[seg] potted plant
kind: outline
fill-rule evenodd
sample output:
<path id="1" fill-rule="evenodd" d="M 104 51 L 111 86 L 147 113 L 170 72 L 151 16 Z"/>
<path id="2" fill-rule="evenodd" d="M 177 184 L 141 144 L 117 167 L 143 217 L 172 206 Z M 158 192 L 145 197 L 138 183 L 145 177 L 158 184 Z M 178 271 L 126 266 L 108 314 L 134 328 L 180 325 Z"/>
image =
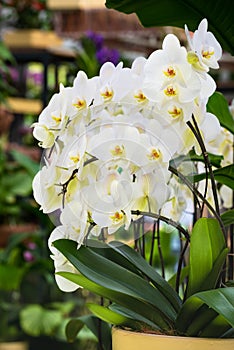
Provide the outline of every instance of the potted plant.
<path id="1" fill-rule="evenodd" d="M 47 7 L 46 0 L 22 0 L 24 1 L 16 0 L 3 0 L 1 3 L 1 18 L 4 25 L 3 38 L 4 42 L 8 47 L 13 48 L 27 47 L 29 46 L 35 48 L 45 48 L 49 46 L 61 45 L 61 40 L 52 29 L 52 16 L 50 11 Z"/>
<path id="2" fill-rule="evenodd" d="M 233 246 L 233 230 L 228 226 L 234 222 L 233 209 L 229 208 L 233 187 L 232 142 L 228 142 L 234 132 L 234 124 L 227 103 L 221 94 L 215 93 L 216 85 L 209 73 L 210 68 L 218 68 L 218 62 L 222 54 L 221 46 L 208 28 L 207 20 L 203 19 L 192 36 L 186 27 L 189 50 L 182 46 L 175 35 L 168 34 L 163 41 L 162 49 L 154 51 L 147 59 L 140 57 L 134 61 L 131 68 L 124 68 L 121 63 L 116 66 L 108 62 L 101 67 L 99 76 L 89 79 L 84 72 L 79 71 L 72 87 L 66 88 L 62 86 L 59 93 L 55 94 L 34 125 L 33 134 L 45 151 L 43 158 L 44 165 L 34 178 L 33 185 L 34 196 L 44 213 L 56 215 L 59 221 L 48 240 L 54 262 L 57 285 L 67 293 L 83 287 L 110 301 L 101 305 L 89 304 L 90 311 L 105 321 L 120 328 L 113 330 L 113 350 L 155 348 L 151 342 L 147 344 L 145 334 L 150 333 L 149 339 L 169 336 L 169 343 L 162 350 L 185 339 L 191 343 L 194 337 L 196 348 L 204 343 L 204 349 L 233 348 L 234 327 Z M 162 230 L 169 235 L 176 230 L 176 238 L 170 248 L 177 257 L 177 264 L 170 267 L 175 271 L 168 276 L 168 271 L 165 267 L 161 242 Z M 80 327 L 80 322 L 74 320 L 67 328 L 68 337 L 75 336 Z M 155 248 L 158 252 L 160 264 L 153 265 Z M 128 339 L 126 330 L 137 339 L 136 343 Z M 119 333 L 122 341 L 116 340 Z M 143 340 L 138 337 L 143 332 Z"/>

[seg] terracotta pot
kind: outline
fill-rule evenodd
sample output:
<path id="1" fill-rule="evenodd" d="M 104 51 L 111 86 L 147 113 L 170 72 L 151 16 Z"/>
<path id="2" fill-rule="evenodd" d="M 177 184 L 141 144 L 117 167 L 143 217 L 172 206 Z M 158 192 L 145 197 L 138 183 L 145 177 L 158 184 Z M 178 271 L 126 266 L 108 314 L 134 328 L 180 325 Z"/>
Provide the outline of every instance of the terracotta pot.
<path id="1" fill-rule="evenodd" d="M 128 331 L 116 328 L 113 328 L 112 333 L 112 350 L 168 350 L 170 349 L 177 350 L 234 350 L 234 339 L 227 339 L 205 338 L 180 337 L 178 336 L 168 336 L 152 334 L 136 332 Z"/>
<path id="2" fill-rule="evenodd" d="M 28 350 L 29 347 L 27 342 L 0 342 L 0 350 Z"/>

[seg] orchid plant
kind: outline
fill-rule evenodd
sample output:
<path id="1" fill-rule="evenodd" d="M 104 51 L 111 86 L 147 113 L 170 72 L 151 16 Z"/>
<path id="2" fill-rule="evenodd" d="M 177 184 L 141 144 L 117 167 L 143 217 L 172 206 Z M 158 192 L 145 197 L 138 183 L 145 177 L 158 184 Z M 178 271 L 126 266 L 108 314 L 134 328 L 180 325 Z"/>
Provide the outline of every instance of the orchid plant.
<path id="1" fill-rule="evenodd" d="M 44 213 L 51 215 L 57 224 L 48 241 L 55 267 L 55 278 L 60 289 L 68 293 L 83 287 L 111 301 L 108 305 L 89 304 L 89 308 L 96 315 L 108 323 L 128 327 L 132 329 L 163 332 L 169 334 L 206 337 L 234 337 L 234 295 L 233 278 L 233 269 L 226 269 L 228 264 L 233 266 L 233 233 L 226 227 L 233 222 L 232 198 L 233 182 L 232 148 L 233 120 L 223 96 L 215 92 L 217 85 L 209 73 L 210 68 L 217 69 L 222 53 L 221 46 L 208 28 L 207 20 L 203 18 L 193 36 L 185 26 L 189 49 L 182 47 L 179 40 L 174 34 L 168 34 L 163 41 L 162 48 L 155 51 L 147 58 L 137 57 L 130 68 L 124 68 L 122 62 L 116 66 L 109 62 L 102 64 L 99 75 L 89 79 L 83 71 L 79 71 L 72 87 L 61 86 L 34 124 L 33 134 L 44 151 L 42 168 L 35 177 L 33 183 L 34 196 Z M 173 229 L 177 231 L 180 248 L 175 274 L 169 281 L 163 268 L 163 255 L 160 249 L 160 233 L 163 228 L 169 235 Z M 156 241 L 163 269 L 161 275 L 159 266 L 151 266 Z M 145 241 L 146 231 L 150 231 L 151 239 L 150 258 L 147 262 Z M 214 114 L 217 105 L 223 107 L 223 113 Z M 220 208 L 224 208 L 224 213 L 220 214 Z"/>

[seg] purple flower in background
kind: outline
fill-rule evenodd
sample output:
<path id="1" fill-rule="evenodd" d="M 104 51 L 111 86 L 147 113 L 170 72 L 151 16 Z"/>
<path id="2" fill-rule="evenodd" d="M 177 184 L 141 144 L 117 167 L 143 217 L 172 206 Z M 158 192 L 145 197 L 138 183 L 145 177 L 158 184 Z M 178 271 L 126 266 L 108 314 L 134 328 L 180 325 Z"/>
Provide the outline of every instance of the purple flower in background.
<path id="1" fill-rule="evenodd" d="M 35 259 L 33 255 L 30 251 L 26 251 L 23 253 L 24 259 L 26 262 L 33 262 Z"/>
<path id="2" fill-rule="evenodd" d="M 92 40 L 95 45 L 97 50 L 100 50 L 102 48 L 104 39 L 103 40 L 103 36 L 101 34 L 95 33 L 91 31 L 88 31 L 86 34 L 87 37 L 91 40 Z"/>
<path id="3" fill-rule="evenodd" d="M 115 65 L 117 65 L 118 64 L 120 59 L 120 55 L 118 51 L 119 50 L 114 49 L 110 49 L 106 47 L 102 47 L 98 52 L 97 50 L 96 57 L 98 61 L 101 65 L 106 62 L 111 62 Z"/>
<path id="4" fill-rule="evenodd" d="M 19 72 L 16 68 L 12 67 L 10 69 L 10 74 L 12 81 L 17 82 L 19 79 Z"/>
<path id="5" fill-rule="evenodd" d="M 32 80 L 35 84 L 40 86 L 41 84 L 42 86 L 43 81 L 43 77 L 42 72 L 30 72 L 29 70 L 28 74 L 28 78 L 31 79 L 32 79 Z"/>

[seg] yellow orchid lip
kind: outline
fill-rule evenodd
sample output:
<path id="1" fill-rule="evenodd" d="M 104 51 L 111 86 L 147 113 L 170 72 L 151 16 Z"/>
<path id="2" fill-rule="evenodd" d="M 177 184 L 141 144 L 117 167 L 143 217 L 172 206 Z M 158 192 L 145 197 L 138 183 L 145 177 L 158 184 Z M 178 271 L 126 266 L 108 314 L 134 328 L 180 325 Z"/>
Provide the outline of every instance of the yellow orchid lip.
<path id="1" fill-rule="evenodd" d="M 166 71 L 163 71 L 164 75 L 168 77 L 168 78 L 172 78 L 176 76 L 176 72 L 174 68 L 171 66 L 169 67 L 168 67 Z"/>
<path id="2" fill-rule="evenodd" d="M 165 95 L 169 97 L 174 96 L 178 95 L 177 94 L 177 92 L 175 88 L 171 85 L 169 86 L 165 89 L 164 90 Z"/>

